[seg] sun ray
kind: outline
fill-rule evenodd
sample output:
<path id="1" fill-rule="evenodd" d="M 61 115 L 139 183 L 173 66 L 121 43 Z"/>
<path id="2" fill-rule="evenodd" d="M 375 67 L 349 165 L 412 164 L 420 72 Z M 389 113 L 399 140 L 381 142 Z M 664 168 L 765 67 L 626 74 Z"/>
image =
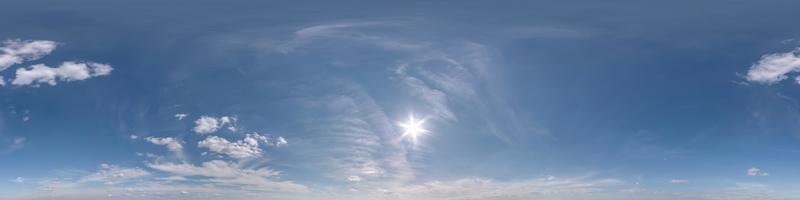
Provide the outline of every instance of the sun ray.
<path id="1" fill-rule="evenodd" d="M 413 142 L 416 143 L 418 138 L 420 135 L 428 133 L 429 131 L 425 129 L 423 125 L 427 119 L 428 118 L 416 119 L 413 114 L 410 114 L 407 122 L 401 122 L 400 121 L 399 126 L 403 128 L 403 133 L 401 137 L 406 138 L 406 137 L 410 137 Z"/>

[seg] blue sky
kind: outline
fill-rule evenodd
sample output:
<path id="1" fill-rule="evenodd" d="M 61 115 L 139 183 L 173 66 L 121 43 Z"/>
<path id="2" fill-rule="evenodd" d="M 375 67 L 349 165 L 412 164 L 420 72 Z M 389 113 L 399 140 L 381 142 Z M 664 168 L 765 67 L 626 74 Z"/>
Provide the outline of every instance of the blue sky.
<path id="1" fill-rule="evenodd" d="M 800 176 L 796 172 L 800 150 L 800 27 L 796 25 L 798 2 L 789 1 L 680 1 L 658 2 L 620 1 L 436 1 L 234 1 L 21 1 L 0 2 L 0 200 L 67 199 L 582 199 L 590 200 L 631 199 L 800 199 Z"/>

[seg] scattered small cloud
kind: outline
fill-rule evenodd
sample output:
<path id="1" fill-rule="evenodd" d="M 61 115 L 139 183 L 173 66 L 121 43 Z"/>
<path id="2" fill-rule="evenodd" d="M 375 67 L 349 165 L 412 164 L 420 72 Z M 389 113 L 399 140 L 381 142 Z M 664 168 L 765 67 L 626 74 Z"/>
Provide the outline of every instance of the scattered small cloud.
<path id="1" fill-rule="evenodd" d="M 274 145 L 276 146 L 280 146 L 288 144 L 288 141 L 284 138 L 281 136 L 280 136 L 275 140 L 277 140 Z"/>
<path id="2" fill-rule="evenodd" d="M 151 143 L 158 145 L 167 146 L 168 150 L 180 154 L 182 151 L 183 147 L 180 141 L 174 138 L 170 137 L 161 138 L 155 137 L 148 137 L 144 139 Z"/>
<path id="3" fill-rule="evenodd" d="M 756 167 L 752 167 L 747 170 L 747 176 L 769 176 L 769 173 L 766 172 Z"/>
<path id="4" fill-rule="evenodd" d="M 21 177 L 16 177 L 16 178 L 12 180 L 12 182 L 19 183 L 23 183 L 25 182 L 25 178 Z"/>
<path id="5" fill-rule="evenodd" d="M 179 120 L 183 120 L 186 116 L 187 118 L 188 114 L 178 113 L 173 116 Z"/>
<path id="6" fill-rule="evenodd" d="M 0 72 L 15 64 L 19 64 L 25 61 L 33 61 L 51 53 L 57 46 L 56 42 L 45 40 L 26 40 L 14 39 L 12 40 L 7 40 L 2 43 L 3 45 L 0 49 Z"/>
<path id="7" fill-rule="evenodd" d="M 226 155 L 232 158 L 240 159 L 260 157 L 262 154 L 262 149 L 259 148 L 259 141 L 266 143 L 269 142 L 265 136 L 253 133 L 255 134 L 247 134 L 246 138 L 242 140 L 231 142 L 224 138 L 216 136 L 210 136 L 203 140 L 198 143 L 198 147 L 207 148 L 211 151 L 217 153 Z"/>
<path id="8" fill-rule="evenodd" d="M 228 126 L 230 131 L 236 131 L 235 125 L 234 125 L 237 120 L 235 117 L 225 116 L 218 118 L 207 116 L 202 116 L 195 121 L 196 126 L 192 129 L 195 133 L 202 134 L 206 134 L 215 132 L 222 127 Z M 232 129 L 229 127 L 235 127 Z"/>
<path id="9" fill-rule="evenodd" d="M 17 86 L 24 86 L 28 85 L 37 86 L 44 83 L 51 85 L 56 85 L 60 80 L 65 82 L 85 80 L 93 77 L 109 75 L 113 69 L 110 65 L 91 62 L 69 62 L 63 62 L 60 66 L 55 68 L 49 67 L 43 64 L 39 64 L 33 65 L 27 68 L 19 68 L 16 72 L 16 77 L 11 83 Z"/>

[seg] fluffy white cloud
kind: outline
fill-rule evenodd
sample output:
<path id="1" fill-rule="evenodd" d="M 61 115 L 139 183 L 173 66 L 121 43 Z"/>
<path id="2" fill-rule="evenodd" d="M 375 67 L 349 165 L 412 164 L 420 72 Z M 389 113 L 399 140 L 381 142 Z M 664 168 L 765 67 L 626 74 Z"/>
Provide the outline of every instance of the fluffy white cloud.
<path id="1" fill-rule="evenodd" d="M 123 168 L 116 165 L 110 165 L 105 163 L 100 165 L 100 169 L 99 171 L 88 176 L 82 178 L 79 182 L 83 183 L 90 182 L 101 182 L 105 184 L 115 184 L 129 180 L 150 176 L 150 173 L 139 168 Z"/>
<path id="2" fill-rule="evenodd" d="M 178 113 L 173 116 L 179 120 L 181 120 L 188 116 L 187 114 L 179 113 Z"/>
<path id="3" fill-rule="evenodd" d="M 21 183 L 25 182 L 25 178 L 22 177 L 18 177 L 12 180 L 12 181 L 16 183 Z"/>
<path id="4" fill-rule="evenodd" d="M 747 81 L 771 84 L 776 83 L 787 78 L 787 74 L 800 71 L 800 49 L 797 49 L 790 52 L 764 55 L 757 63 L 751 66 L 747 74 Z"/>
<path id="5" fill-rule="evenodd" d="M 86 63 L 80 62 L 64 62 L 58 67 L 52 68 L 42 64 L 33 65 L 27 68 L 21 68 L 17 69 L 15 78 L 11 83 L 18 86 L 31 85 L 37 86 L 40 84 L 45 83 L 51 85 L 56 85 L 58 81 L 74 81 L 85 80 L 93 77 L 109 75 L 113 69 L 110 65 L 91 62 Z"/>
<path id="6" fill-rule="evenodd" d="M 200 134 L 206 134 L 215 132 L 221 128 L 221 127 L 228 126 L 230 131 L 235 131 L 236 129 L 234 125 L 237 120 L 235 117 L 225 116 L 218 118 L 207 116 L 202 116 L 195 121 L 196 126 L 193 129 L 194 132 Z"/>
<path id="7" fill-rule="evenodd" d="M 51 53 L 56 48 L 57 44 L 53 41 L 41 40 L 27 40 L 25 41 L 17 39 L 18 40 L 7 40 L 3 42 L 3 45 L 0 49 L 0 72 L 15 64 L 19 64 L 25 61 L 35 60 Z"/>
<path id="8" fill-rule="evenodd" d="M 149 167 L 157 170 L 184 177 L 206 177 L 208 182 L 222 184 L 235 185 L 247 187 L 257 190 L 299 192 L 308 190 L 305 186 L 288 181 L 277 181 L 269 179 L 275 177 L 281 173 L 267 168 L 244 168 L 236 164 L 231 163 L 219 160 L 214 160 L 203 163 L 199 166 L 184 163 L 180 164 L 167 163 L 163 164 L 156 164 L 154 163 L 148 164 Z"/>
<path id="9" fill-rule="evenodd" d="M 260 135 L 253 133 L 255 134 L 247 134 L 246 138 L 235 142 L 231 142 L 223 138 L 216 136 L 210 136 L 203 140 L 198 143 L 198 147 L 208 148 L 210 151 L 215 152 L 220 154 L 224 154 L 232 158 L 240 159 L 249 158 L 259 157 L 262 155 L 262 151 L 259 147 L 259 141 L 267 142 L 267 137 Z"/>
<path id="10" fill-rule="evenodd" d="M 754 167 L 747 169 L 747 175 L 750 176 L 769 176 L 769 173 L 766 172 L 758 168 Z"/>
<path id="11" fill-rule="evenodd" d="M 166 146 L 170 151 L 177 153 L 181 153 L 183 148 L 181 144 L 181 142 L 174 138 L 170 137 L 162 138 L 152 137 L 148 137 L 144 139 L 151 143 L 158 145 Z"/>

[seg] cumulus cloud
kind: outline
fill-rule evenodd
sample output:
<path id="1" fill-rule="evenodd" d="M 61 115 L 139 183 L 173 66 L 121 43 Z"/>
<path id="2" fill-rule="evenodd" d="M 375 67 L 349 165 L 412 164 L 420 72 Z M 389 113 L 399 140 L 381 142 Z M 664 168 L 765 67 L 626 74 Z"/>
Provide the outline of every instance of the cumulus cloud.
<path id="1" fill-rule="evenodd" d="M 752 167 L 748 169 L 746 174 L 749 176 L 769 176 L 769 173 L 766 172 L 756 167 Z"/>
<path id="2" fill-rule="evenodd" d="M 264 143 L 269 142 L 265 136 L 253 133 L 255 134 L 247 134 L 245 138 L 242 140 L 231 142 L 222 137 L 214 136 L 210 136 L 203 140 L 198 143 L 198 147 L 204 148 L 208 148 L 210 151 L 226 155 L 232 158 L 240 159 L 249 158 L 260 157 L 262 154 L 262 150 L 259 146 L 259 141 L 262 141 Z"/>
<path id="3" fill-rule="evenodd" d="M 184 163 L 180 164 L 168 163 L 154 163 L 148 164 L 148 167 L 178 176 L 189 177 L 205 177 L 208 182 L 221 184 L 236 185 L 258 190 L 297 192 L 308 191 L 305 186 L 288 181 L 277 181 L 270 179 L 279 175 L 279 172 L 266 168 L 244 168 L 240 165 L 218 160 L 212 160 L 203 163 L 199 166 Z"/>
<path id="4" fill-rule="evenodd" d="M 146 177 L 151 175 L 150 173 L 142 169 L 138 168 L 123 168 L 116 165 L 112 165 L 104 163 L 100 165 L 100 170 L 97 172 L 87 176 L 83 177 L 79 182 L 83 183 L 90 182 L 101 182 L 105 184 L 111 185 L 130 180 Z"/>
<path id="5" fill-rule="evenodd" d="M 787 74 L 800 71 L 800 48 L 792 51 L 783 53 L 768 54 L 761 57 L 759 61 L 751 66 L 746 77 L 748 81 L 769 84 L 773 84 L 788 78 Z"/>
<path id="6" fill-rule="evenodd" d="M 0 72 L 15 64 L 19 64 L 25 61 L 33 61 L 51 53 L 57 46 L 56 42 L 44 40 L 21 40 L 17 39 L 15 40 L 7 40 L 3 42 L 3 45 L 0 49 Z"/>
<path id="7" fill-rule="evenodd" d="M 109 75 L 113 69 L 110 65 L 91 62 L 68 62 L 64 62 L 58 67 L 54 68 L 41 64 L 33 65 L 27 68 L 21 68 L 17 69 L 15 79 L 10 83 L 17 86 L 33 85 L 34 86 L 44 83 L 51 85 L 56 85 L 58 81 L 66 81 L 64 82 L 85 80 L 93 77 Z"/>
<path id="8" fill-rule="evenodd" d="M 152 137 L 148 137 L 144 139 L 151 143 L 158 145 L 166 146 L 170 151 L 177 153 L 181 153 L 183 148 L 181 142 L 174 138 L 170 137 L 162 138 Z"/>
<path id="9" fill-rule="evenodd" d="M 228 126 L 228 130 L 235 131 L 236 129 L 234 125 L 237 120 L 235 117 L 225 116 L 218 118 L 207 116 L 202 116 L 195 121 L 196 126 L 193 129 L 194 132 L 200 134 L 206 134 L 215 132 L 221 128 L 221 127 Z"/>
<path id="10" fill-rule="evenodd" d="M 25 178 L 22 177 L 18 177 L 12 180 L 12 181 L 16 183 L 21 183 L 25 182 Z"/>

